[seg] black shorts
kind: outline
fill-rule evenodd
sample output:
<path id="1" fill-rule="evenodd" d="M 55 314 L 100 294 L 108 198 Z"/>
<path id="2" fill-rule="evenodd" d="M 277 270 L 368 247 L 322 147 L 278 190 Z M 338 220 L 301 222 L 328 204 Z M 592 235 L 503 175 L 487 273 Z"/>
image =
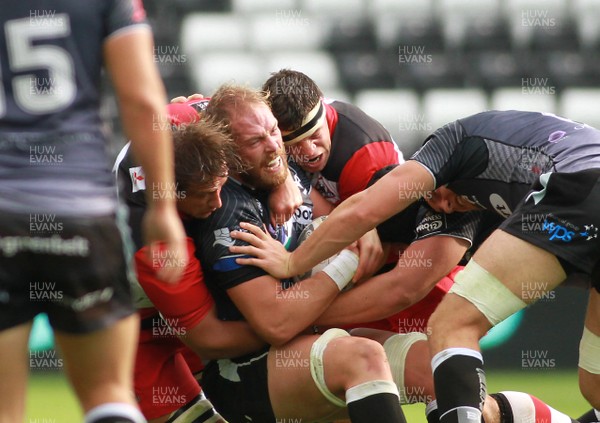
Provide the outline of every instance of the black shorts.
<path id="1" fill-rule="evenodd" d="M 511 215 L 500 225 L 500 229 L 541 248 L 557 256 L 567 274 L 582 273 L 592 276 L 592 284 L 600 292 L 600 232 L 600 168 L 573 173 L 551 173 L 545 187 L 540 181 L 535 183 L 530 192 Z"/>
<path id="2" fill-rule="evenodd" d="M 211 361 L 203 371 L 201 384 L 204 392 L 214 406 L 225 419 L 233 423 L 248 423 L 252 422 L 269 423 L 275 423 L 276 421 L 269 398 L 268 387 L 267 354 L 269 350 L 266 348 L 257 353 L 232 360 L 219 360 Z"/>
<path id="3" fill-rule="evenodd" d="M 50 214 L 19 215 L 2 213 L 0 217 L 0 330 L 10 328 L 32 320 L 38 313 L 47 313 L 50 323 L 54 329 L 68 333 L 83 334 L 104 328 L 125 317 L 134 313 L 128 279 L 134 274 L 126 257 L 124 239 L 114 216 L 86 218 L 62 217 Z"/>

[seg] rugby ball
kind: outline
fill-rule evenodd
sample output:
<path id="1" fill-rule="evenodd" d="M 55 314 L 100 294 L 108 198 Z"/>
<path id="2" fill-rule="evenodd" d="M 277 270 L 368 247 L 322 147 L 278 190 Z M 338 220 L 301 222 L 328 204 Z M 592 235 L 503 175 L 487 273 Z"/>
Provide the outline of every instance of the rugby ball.
<path id="1" fill-rule="evenodd" d="M 320 224 L 326 220 L 327 216 L 326 215 L 315 218 L 304 228 L 298 238 L 298 246 L 308 239 L 317 228 Z M 294 281 L 297 282 L 311 277 L 320 271 L 326 266 L 333 260 L 337 257 L 338 253 L 323 261 L 316 265 L 309 271 L 301 275 L 294 277 Z M 353 284 L 351 283 L 344 288 L 344 291 L 350 289 Z"/>
<path id="2" fill-rule="evenodd" d="M 326 220 L 327 216 L 321 216 L 314 219 L 304 228 L 298 238 L 298 247 L 309 238 L 312 234 L 320 225 L 320 224 Z M 305 273 L 297 276 L 293 279 L 296 281 L 300 281 L 311 277 L 320 271 L 336 257 L 337 257 L 337 253 L 331 257 L 324 260 Z"/>

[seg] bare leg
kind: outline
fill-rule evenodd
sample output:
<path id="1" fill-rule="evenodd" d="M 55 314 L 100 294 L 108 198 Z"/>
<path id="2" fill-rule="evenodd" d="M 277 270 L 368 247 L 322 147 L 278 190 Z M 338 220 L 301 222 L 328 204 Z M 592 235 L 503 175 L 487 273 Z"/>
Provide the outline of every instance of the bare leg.
<path id="1" fill-rule="evenodd" d="M 600 374 L 595 374 L 583 369 L 579 368 L 579 381 L 580 389 L 583 395 L 596 410 L 600 410 Z M 593 334 L 600 337 L 600 294 L 596 289 L 591 289 L 585 321 L 585 327 Z"/>
<path id="2" fill-rule="evenodd" d="M 430 345 L 432 356 L 436 394 L 442 422 L 448 421 L 471 422 L 478 421 L 482 405 L 485 398 L 485 381 L 478 341 L 492 325 L 477 307 L 471 301 L 450 292 L 442 301 L 430 319 L 431 332 Z M 488 239 L 474 256 L 474 260 L 512 294 L 526 303 L 532 302 L 530 298 L 540 298 L 539 294 L 550 291 L 563 281 L 566 275 L 555 256 L 505 232 L 497 230 Z M 498 304 L 485 304 L 489 309 L 496 310 Z M 461 387 L 460 391 L 456 389 L 458 383 Z M 463 276 L 469 274 L 466 269 Z"/>
<path id="3" fill-rule="evenodd" d="M 348 417 L 347 409 L 333 404 L 322 395 L 312 378 L 309 365 L 311 348 L 318 336 L 301 336 L 280 348 L 272 348 L 268 358 L 269 381 L 269 392 L 276 418 L 300 418 L 307 421 L 326 418 L 333 420 Z M 350 337 L 332 339 L 325 350 L 323 357 L 325 372 L 325 380 L 327 387 L 335 396 L 343 401 L 347 390 L 362 383 L 378 380 L 392 381 L 389 367 L 382 347 L 378 344 L 366 339 Z"/>
<path id="4" fill-rule="evenodd" d="M 29 363 L 27 359 L 28 353 L 28 343 L 32 322 L 29 322 L 0 332 L 0 351 L 2 351 L 2 360 L 0 360 L 0 423 L 9 423 L 20 422 L 24 420 L 26 392 Z"/>
<path id="5" fill-rule="evenodd" d="M 56 339 L 65 360 L 65 367 L 67 375 L 82 405 L 83 409 L 87 412 L 97 406 L 106 403 L 125 403 L 137 407 L 133 394 L 133 364 L 139 324 L 139 319 L 137 315 L 133 315 L 119 321 L 110 327 L 85 335 L 74 335 L 62 333 L 56 333 Z"/>

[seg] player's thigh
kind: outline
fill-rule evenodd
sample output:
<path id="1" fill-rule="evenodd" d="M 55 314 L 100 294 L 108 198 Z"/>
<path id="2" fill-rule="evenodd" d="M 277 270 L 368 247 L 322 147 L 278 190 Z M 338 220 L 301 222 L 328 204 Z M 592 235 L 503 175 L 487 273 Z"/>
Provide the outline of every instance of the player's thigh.
<path id="1" fill-rule="evenodd" d="M 475 261 L 504 285 L 515 295 L 527 303 L 532 302 L 544 292 L 551 291 L 567 277 L 558 259 L 551 253 L 502 230 L 495 230 L 472 257 Z"/>
<path id="2" fill-rule="evenodd" d="M 25 403 L 27 380 L 29 365 L 27 358 L 28 344 L 29 335 L 31 330 L 31 321 L 11 328 L 0 331 L 0 351 L 2 351 L 2 360 L 0 360 L 0 423 L 10 423 L 22 420 L 25 407 Z"/>
<path id="3" fill-rule="evenodd" d="M 310 364 L 310 356 L 312 345 L 320 336 L 307 335 L 299 336 L 284 346 L 271 348 L 268 357 L 268 378 L 269 394 L 274 413 L 277 418 L 302 418 L 305 422 L 325 416 L 345 415 L 345 408 L 341 408 L 333 404 L 326 399 L 317 387 L 311 375 Z M 335 369 L 329 369 L 325 363 L 325 376 L 330 371 L 335 371 Z"/>
<path id="4" fill-rule="evenodd" d="M 135 314 L 119 320 L 112 325 L 90 333 L 79 335 L 55 331 L 55 338 L 65 360 L 65 367 L 68 376 L 85 409 L 89 409 L 101 403 L 112 400 L 116 402 L 126 392 L 125 398 L 120 399 L 121 402 L 130 397 L 133 390 L 132 379 L 135 351 L 137 344 L 139 325 L 139 317 Z"/>

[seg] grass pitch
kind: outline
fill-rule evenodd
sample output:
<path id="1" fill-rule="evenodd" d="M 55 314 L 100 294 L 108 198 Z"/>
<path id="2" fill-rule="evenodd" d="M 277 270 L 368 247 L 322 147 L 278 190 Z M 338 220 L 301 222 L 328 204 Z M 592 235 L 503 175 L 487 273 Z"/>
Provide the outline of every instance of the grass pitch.
<path id="1" fill-rule="evenodd" d="M 538 397 L 553 407 L 575 418 L 582 414 L 590 408 L 579 392 L 576 369 L 568 371 L 545 371 L 541 372 L 529 371 L 487 371 L 488 392 L 496 392 L 502 390 L 510 390 L 527 392 Z M 35 373 L 31 375 L 29 386 L 26 423 L 77 423 L 82 421 L 82 413 L 74 395 L 65 378 L 61 372 L 51 372 L 49 373 Z M 403 407 L 408 423 L 426 423 L 423 403 Z"/>

